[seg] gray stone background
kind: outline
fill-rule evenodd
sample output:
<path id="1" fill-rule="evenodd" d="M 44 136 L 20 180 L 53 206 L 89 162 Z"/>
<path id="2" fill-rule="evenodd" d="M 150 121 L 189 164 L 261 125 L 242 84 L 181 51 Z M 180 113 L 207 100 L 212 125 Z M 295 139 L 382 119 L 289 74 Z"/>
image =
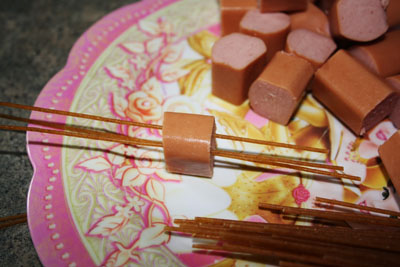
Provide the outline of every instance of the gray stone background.
<path id="1" fill-rule="evenodd" d="M 5 101 L 29 105 L 33 105 L 38 95 L 47 82 L 65 65 L 69 52 L 73 45 L 86 29 L 105 15 L 125 5 L 137 2 L 137 0 L 114 0 L 110 1 L 80 0 L 0 0 L 0 101 Z M 8 216 L 26 212 L 26 202 L 28 190 L 33 171 L 28 157 L 26 153 L 26 137 L 24 133 L 0 131 L 0 217 Z M 33 245 L 27 225 L 26 223 L 0 230 L 0 266 L 42 266 Z M 6 109 L 0 107 L 0 113 L 29 117 L 30 112 Z M 0 118 L 0 124 L 10 124 L 10 122 Z"/>

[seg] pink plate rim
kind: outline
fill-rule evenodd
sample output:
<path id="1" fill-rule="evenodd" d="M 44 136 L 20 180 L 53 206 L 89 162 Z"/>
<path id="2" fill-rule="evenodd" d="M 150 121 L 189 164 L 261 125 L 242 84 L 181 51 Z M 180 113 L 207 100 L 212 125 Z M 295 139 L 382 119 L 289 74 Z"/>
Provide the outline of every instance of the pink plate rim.
<path id="1" fill-rule="evenodd" d="M 29 189 L 27 205 L 28 221 L 31 237 L 42 264 L 46 266 L 77 266 L 77 262 L 84 266 L 91 266 L 95 265 L 81 241 L 78 232 L 72 224 L 73 220 L 67 206 L 63 189 L 61 163 L 61 147 L 53 144 L 62 144 L 63 138 L 58 136 L 27 132 L 27 151 L 33 166 L 34 172 Z M 69 110 L 74 94 L 90 68 L 100 55 L 113 41 L 138 21 L 178 0 L 144 0 L 140 2 L 125 6 L 105 16 L 88 29 L 76 42 L 71 50 L 65 67 L 54 76 L 45 86 L 35 102 L 35 106 L 65 110 Z M 50 120 L 65 124 L 66 118 L 62 116 L 48 115 L 32 111 L 31 119 Z"/>

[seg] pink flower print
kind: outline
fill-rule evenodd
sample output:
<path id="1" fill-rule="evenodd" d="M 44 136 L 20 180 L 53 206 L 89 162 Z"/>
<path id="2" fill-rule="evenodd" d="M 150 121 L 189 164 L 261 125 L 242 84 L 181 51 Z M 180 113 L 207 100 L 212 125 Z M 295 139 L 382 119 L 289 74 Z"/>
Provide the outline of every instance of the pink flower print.
<path id="1" fill-rule="evenodd" d="M 115 245 L 117 249 L 107 258 L 105 263 L 103 266 L 109 267 L 113 267 L 124 266 L 131 260 L 135 261 L 139 261 L 140 260 L 140 256 L 135 253 L 131 253 L 133 252 L 131 248 L 127 248 L 122 245 L 122 244 L 117 242 Z"/>
<path id="2" fill-rule="evenodd" d="M 87 234 L 90 236 L 98 236 L 105 237 L 110 236 L 120 231 L 124 226 L 128 224 L 130 218 L 136 213 L 140 213 L 142 208 L 145 204 L 144 200 L 143 202 L 138 196 L 129 197 L 128 195 L 127 200 L 130 202 L 125 206 L 116 206 L 115 209 L 117 212 L 113 214 L 104 216 L 97 220 L 95 224 L 91 227 Z"/>
<path id="3" fill-rule="evenodd" d="M 165 228 L 166 224 L 162 223 L 155 223 L 151 225 L 150 225 L 141 232 L 140 235 L 139 239 L 133 244 L 132 249 L 132 250 L 137 249 L 143 249 L 149 247 L 158 246 L 166 243 L 170 240 L 170 236 L 169 234 L 165 234 Z"/>
<path id="4" fill-rule="evenodd" d="M 138 149 L 137 152 L 139 153 L 135 153 L 135 163 L 138 168 L 141 169 L 141 172 L 147 174 L 152 174 L 157 170 L 155 169 L 160 169 L 164 167 L 161 161 L 162 160 L 161 155 L 163 155 L 159 152 L 151 151 L 147 151 L 143 149 Z"/>
<path id="5" fill-rule="evenodd" d="M 134 167 L 129 167 L 123 172 L 122 177 L 122 185 L 125 186 L 131 186 L 135 187 L 143 185 L 146 182 L 147 178 L 147 174 L 145 173 L 141 173 L 139 169 Z M 120 177 L 115 177 L 118 178 Z"/>
<path id="6" fill-rule="evenodd" d="M 127 201 L 128 199 L 129 203 L 126 208 L 128 208 L 124 211 L 128 211 L 128 212 L 133 209 L 136 213 L 140 213 L 141 211 L 142 206 L 146 205 L 145 204 L 145 202 L 141 200 L 140 199 L 138 196 L 135 196 L 131 197 L 127 196 Z"/>
<path id="7" fill-rule="evenodd" d="M 135 157 L 135 163 L 136 167 L 132 166 L 125 166 L 118 169 L 115 176 L 118 179 L 122 179 L 122 186 L 131 186 L 136 187 L 141 186 L 147 181 L 148 177 L 152 176 L 157 170 L 157 169 L 162 168 L 160 161 L 157 160 L 155 152 L 147 151 L 141 154 L 142 155 L 137 155 L 137 152 L 132 151 Z"/>
<path id="8" fill-rule="evenodd" d="M 134 213 L 134 212 L 130 210 L 130 207 L 126 207 L 116 206 L 117 213 L 101 217 L 90 229 L 87 234 L 90 236 L 99 236 L 103 237 L 110 236 L 118 232 L 128 223 L 129 219 Z"/>
<path id="9" fill-rule="evenodd" d="M 300 206 L 303 202 L 305 202 L 309 199 L 310 195 L 310 192 L 305 188 L 303 184 L 300 184 L 299 186 L 295 188 L 292 192 L 292 194 L 295 200 L 296 204 Z"/>
<path id="10" fill-rule="evenodd" d="M 117 80 L 119 86 L 130 90 L 133 90 L 135 86 L 135 78 L 134 69 L 133 71 L 134 66 L 130 65 L 128 61 L 127 60 L 123 62 L 122 63 L 122 64 L 116 66 L 112 66 L 104 67 L 105 72 L 112 78 Z"/>
<path id="11" fill-rule="evenodd" d="M 157 36 L 161 34 L 168 34 L 166 35 L 172 34 L 173 29 L 172 24 L 165 19 L 163 18 L 158 18 L 157 21 L 140 20 L 138 24 L 140 30 L 150 36 Z"/>
<path id="12" fill-rule="evenodd" d="M 165 169 L 164 155 L 162 151 L 149 151 L 145 149 L 136 149 L 133 154 L 135 158 L 135 164 L 141 173 L 149 175 L 156 174 L 158 178 L 159 178 L 165 181 L 172 181 L 177 182 L 181 181 L 181 176 L 176 174 L 168 173 Z"/>
<path id="13" fill-rule="evenodd" d="M 136 70 L 141 70 L 146 68 L 147 64 L 146 60 L 144 59 L 140 56 L 136 56 L 132 57 L 129 61 L 132 65 L 133 64 Z"/>

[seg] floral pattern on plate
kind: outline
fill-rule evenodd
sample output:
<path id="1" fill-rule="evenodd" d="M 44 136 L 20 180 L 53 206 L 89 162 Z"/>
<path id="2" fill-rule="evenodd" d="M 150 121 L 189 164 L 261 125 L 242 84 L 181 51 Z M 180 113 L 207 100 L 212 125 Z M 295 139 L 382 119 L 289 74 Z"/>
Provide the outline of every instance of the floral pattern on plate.
<path id="1" fill-rule="evenodd" d="M 218 147 L 262 153 L 282 154 L 292 157 L 299 157 L 345 166 L 345 172 L 363 177 L 358 186 L 350 181 L 327 182 L 314 176 L 268 166 L 269 170 L 261 169 L 261 165 L 245 163 L 216 157 L 214 178 L 208 179 L 165 172 L 162 149 L 146 148 L 99 141 L 28 133 L 28 148 L 35 170 L 29 194 L 29 224 L 35 246 L 44 265 L 97 266 L 196 266 L 232 264 L 238 266 L 248 263 L 194 253 L 191 249 L 191 239 L 162 232 L 166 225 L 172 225 L 174 219 L 201 216 L 279 223 L 294 223 L 267 211 L 257 210 L 259 201 L 292 206 L 313 207 L 313 197 L 320 196 L 391 209 L 398 209 L 377 159 L 377 146 L 395 131 L 390 122 L 382 122 L 363 139 L 355 137 L 310 96 L 304 100 L 295 117 L 287 127 L 269 121 L 252 112 L 247 102 L 240 106 L 234 106 L 211 96 L 211 49 L 219 34 L 217 3 L 213 0 L 156 1 L 149 0 L 117 10 L 98 22 L 81 37 L 72 50 L 66 67 L 45 86 L 35 105 L 146 123 L 162 124 L 163 111 L 174 111 L 214 115 L 220 133 L 331 149 L 329 155 L 222 140 L 218 140 Z M 117 132 L 128 136 L 159 140 L 163 134 L 159 130 L 111 124 L 83 119 L 33 113 L 32 117 Z"/>

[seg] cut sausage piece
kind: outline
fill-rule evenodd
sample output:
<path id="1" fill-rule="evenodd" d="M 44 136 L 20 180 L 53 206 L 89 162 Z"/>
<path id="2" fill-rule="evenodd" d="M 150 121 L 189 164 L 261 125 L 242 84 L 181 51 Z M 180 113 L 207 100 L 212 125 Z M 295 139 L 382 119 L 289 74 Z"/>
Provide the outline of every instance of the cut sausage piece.
<path id="1" fill-rule="evenodd" d="M 390 0 L 386 10 L 387 20 L 389 27 L 393 27 L 399 25 L 400 23 L 400 1 L 398 0 Z"/>
<path id="2" fill-rule="evenodd" d="M 220 6 L 221 28 L 221 36 L 224 36 L 234 32 L 239 32 L 239 25 L 242 18 L 245 14 L 249 10 L 257 8 L 257 0 L 245 0 L 247 1 L 239 0 L 220 0 Z"/>
<path id="3" fill-rule="evenodd" d="M 396 105 L 391 114 L 388 118 L 392 121 L 396 128 L 400 129 L 400 74 L 386 78 L 386 80 L 392 87 L 397 94 L 399 98 Z"/>
<path id="4" fill-rule="evenodd" d="M 312 3 L 308 3 L 306 10 L 301 12 L 297 12 L 290 14 L 291 26 L 291 31 L 302 28 L 307 29 L 326 36 L 331 37 L 328 18 L 326 14 Z"/>
<path id="5" fill-rule="evenodd" d="M 252 82 L 256 79 L 263 69 L 266 63 L 266 47 L 264 43 L 261 39 L 238 33 L 233 33 L 218 40 L 214 45 L 212 51 L 212 94 L 235 105 L 241 105 L 247 98 L 249 88 Z"/>
<path id="6" fill-rule="evenodd" d="M 286 46 L 285 50 L 290 53 L 292 53 L 307 60 L 316 68 L 320 67 L 328 58 L 332 54 L 336 48 L 336 44 L 332 39 L 322 35 L 316 33 L 306 29 L 298 29 L 289 33 L 286 42 Z"/>
<path id="7" fill-rule="evenodd" d="M 321 102 L 335 115 L 351 129 L 356 135 L 362 135 L 382 120 L 391 113 L 397 100 L 397 96 L 388 84 L 372 73 L 356 60 L 343 50 L 339 50 L 316 72 L 312 88 L 313 95 Z"/>
<path id="8" fill-rule="evenodd" d="M 378 151 L 384 166 L 387 171 L 392 182 L 397 191 L 400 192 L 400 166 L 399 162 L 400 156 L 400 130 L 399 130 L 387 140 L 384 144 L 379 147 Z"/>
<path id="9" fill-rule="evenodd" d="M 355 46 L 349 49 L 349 53 L 375 73 L 379 74 L 380 76 L 385 77 L 393 75 L 400 73 L 400 30 L 395 30 L 385 34 L 384 38 L 382 40 L 378 40 L 372 43 L 373 44 Z"/>
<path id="10" fill-rule="evenodd" d="M 386 20 L 386 14 L 381 4 L 380 0 L 364 0 L 360 1 L 348 0 L 336 0 L 333 5 L 329 13 L 331 32 L 335 36 L 355 41 L 365 42 L 375 40 L 387 31 L 388 27 Z"/>
<path id="11" fill-rule="evenodd" d="M 263 40 L 266 45 L 268 50 L 267 55 L 267 61 L 269 61 L 277 51 L 285 49 L 284 48 L 286 37 L 290 29 L 290 18 L 287 14 L 281 13 L 261 13 L 257 10 L 252 10 L 247 12 L 240 23 L 240 32 L 257 37 Z"/>
<path id="12" fill-rule="evenodd" d="M 312 77 L 314 72 L 311 64 L 305 60 L 296 56 L 280 51 L 273 57 L 271 61 L 250 88 L 249 95 L 250 105 L 254 111 L 264 117 L 281 124 L 287 124 L 292 116 L 303 96 L 304 96 L 306 87 Z"/>
<path id="13" fill-rule="evenodd" d="M 215 147 L 215 124 L 214 117 L 204 115 L 181 113 L 165 112 L 163 124 L 163 148 L 167 171 L 174 173 L 208 177 L 212 177 L 213 173 L 213 156 L 211 152 Z"/>
<path id="14" fill-rule="evenodd" d="M 291 11 L 299 11 L 304 10 L 307 8 L 307 4 L 308 0 L 260 0 L 260 9 L 262 13 L 269 12 Z"/>

